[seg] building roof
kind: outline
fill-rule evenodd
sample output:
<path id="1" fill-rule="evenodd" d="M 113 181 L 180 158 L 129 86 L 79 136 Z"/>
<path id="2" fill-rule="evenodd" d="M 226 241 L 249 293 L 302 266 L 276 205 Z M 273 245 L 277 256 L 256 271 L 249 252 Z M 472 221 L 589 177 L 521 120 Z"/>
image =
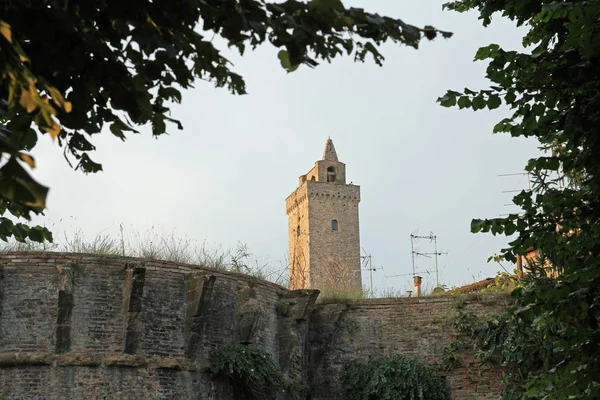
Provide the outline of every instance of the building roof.
<path id="1" fill-rule="evenodd" d="M 487 278 L 480 281 L 459 287 L 448 290 L 446 293 L 451 294 L 460 294 L 480 292 L 486 289 L 496 286 L 502 285 L 508 282 L 512 279 L 519 279 L 518 275 L 511 275 L 507 276 L 503 276 L 498 278 Z"/>
<path id="2" fill-rule="evenodd" d="M 323 155 L 322 159 L 324 160 L 335 161 L 339 161 L 338 158 L 333 142 L 330 137 L 329 139 L 328 137 L 323 153 Z"/>
<path id="3" fill-rule="evenodd" d="M 478 292 L 491 286 L 494 286 L 496 282 L 494 278 L 486 278 L 486 279 L 466 285 L 448 290 L 447 293 L 456 294 L 470 293 L 474 292 Z"/>

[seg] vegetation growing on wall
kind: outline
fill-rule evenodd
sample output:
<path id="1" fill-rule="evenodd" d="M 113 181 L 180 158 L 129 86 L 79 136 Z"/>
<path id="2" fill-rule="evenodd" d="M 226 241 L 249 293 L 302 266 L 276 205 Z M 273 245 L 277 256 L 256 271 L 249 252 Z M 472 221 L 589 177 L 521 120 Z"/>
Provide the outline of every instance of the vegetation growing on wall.
<path id="1" fill-rule="evenodd" d="M 274 398 L 277 391 L 282 391 L 284 382 L 283 376 L 277 365 L 265 351 L 240 344 L 233 344 L 218 348 L 211 357 L 211 370 L 217 379 L 222 379 L 230 383 L 239 398 L 260 400 Z"/>
<path id="2" fill-rule="evenodd" d="M 393 355 L 383 358 L 374 358 L 367 361 L 353 360 L 343 366 L 340 376 L 346 400 L 450 400 L 449 392 L 444 379 L 436 374 L 433 369 L 414 360 L 401 355 Z"/>
<path id="3" fill-rule="evenodd" d="M 136 257 L 153 260 L 159 260 L 198 265 L 205 267 L 245 274 L 284 286 L 288 285 L 287 267 L 283 261 L 276 265 L 254 255 L 246 244 L 238 242 L 236 246 L 231 248 L 225 248 L 220 245 L 211 244 L 206 241 L 199 242 L 189 237 L 179 236 L 174 233 L 168 234 L 153 227 L 142 233 L 126 229 L 121 225 L 120 233 L 106 234 L 100 234 L 90 239 L 78 230 L 71 234 L 64 233 L 51 243 L 47 242 L 40 243 L 29 240 L 21 242 L 10 239 L 6 242 L 0 241 L 0 252 L 23 251 L 38 251 L 80 253 L 86 253 L 109 257 Z"/>
<path id="4" fill-rule="evenodd" d="M 520 400 L 524 396 L 537 399 L 543 398 L 532 391 L 528 393 L 522 389 L 527 386 L 529 381 L 541 373 L 551 369 L 553 365 L 560 361 L 560 355 L 554 352 L 552 340 L 558 330 L 563 329 L 558 325 L 546 325 L 540 330 L 530 324 L 527 318 L 523 318 L 521 313 L 515 313 L 513 309 L 509 309 L 489 319 L 480 319 L 473 313 L 460 313 L 454 322 L 454 327 L 458 334 L 457 339 L 444 349 L 444 360 L 450 369 L 456 365 L 462 365 L 461 353 L 465 351 L 471 353 L 475 352 L 478 363 L 490 363 L 494 366 L 501 369 L 504 387 L 502 400 Z"/>
<path id="5" fill-rule="evenodd" d="M 505 132 L 514 137 L 535 137 L 546 154 L 530 160 L 525 168 L 533 178 L 533 190 L 520 192 L 512 201 L 523 211 L 506 217 L 472 221 L 472 232 L 488 232 L 516 237 L 501 254 L 507 260 L 513 262 L 531 248 L 540 252 L 540 265 L 531 267 L 527 281 L 512 292 L 517 304 L 504 316 L 488 322 L 489 330 L 478 331 L 478 339 L 501 343 L 500 360 L 510 369 L 517 361 L 527 367 L 520 372 L 511 372 L 514 391 L 523 398 L 540 399 L 600 399 L 600 256 L 600 117 L 600 3 L 596 1 L 506 0 L 462 0 L 446 4 L 447 8 L 460 12 L 476 10 L 485 26 L 500 14 L 524 28 L 523 45 L 530 47 L 524 52 L 503 50 L 497 43 L 481 48 L 475 56 L 475 60 L 488 60 L 487 77 L 493 85 L 483 90 L 448 91 L 439 101 L 442 105 L 477 110 L 498 108 L 504 102 L 513 112 L 494 127 L 494 132 Z M 532 354 L 541 357 L 539 361 L 529 358 Z"/>

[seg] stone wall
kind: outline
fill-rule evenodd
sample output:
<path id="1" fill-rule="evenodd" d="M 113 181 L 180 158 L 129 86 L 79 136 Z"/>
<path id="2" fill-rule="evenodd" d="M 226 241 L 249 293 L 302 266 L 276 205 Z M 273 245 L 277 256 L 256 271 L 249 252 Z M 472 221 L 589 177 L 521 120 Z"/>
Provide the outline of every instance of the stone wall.
<path id="1" fill-rule="evenodd" d="M 231 389 L 213 380 L 207 368 L 211 351 L 219 346 L 234 343 L 244 343 L 268 351 L 289 379 L 312 387 L 312 400 L 340 399 L 339 370 L 348 359 L 401 353 L 426 363 L 440 362 L 444 347 L 453 339 L 452 323 L 460 310 L 489 316 L 507 306 L 508 299 L 501 295 L 475 295 L 314 303 L 319 292 L 308 290 L 293 291 L 247 276 L 170 262 L 59 253 L 0 253 L 0 399 L 197 399 L 232 400 Z M 446 376 L 455 400 L 500 399 L 498 371 L 474 368 L 453 368 Z"/>
<path id="2" fill-rule="evenodd" d="M 323 182 L 307 181 L 308 191 L 308 204 L 310 243 L 310 287 L 324 291 L 331 291 L 340 290 L 347 293 L 352 292 L 362 292 L 359 226 L 359 215 L 360 187 L 356 185 L 334 184 Z M 338 224 L 338 231 L 332 231 L 332 220 L 336 220 Z"/>
<path id="3" fill-rule="evenodd" d="M 270 353 L 287 375 L 298 380 L 306 377 L 302 373 L 306 360 L 307 314 L 318 293 L 307 291 L 293 291 L 247 276 L 168 262 L 57 253 L 0 253 L 0 399 L 58 399 L 113 398 L 141 399 L 176 398 L 224 399 L 228 390 L 213 382 L 206 370 L 211 351 L 222 344 L 243 343 L 258 347 Z"/>
<path id="4" fill-rule="evenodd" d="M 311 285 L 309 281 L 310 265 L 309 236 L 309 215 L 308 194 L 307 190 L 308 186 L 305 182 L 293 192 L 286 200 L 286 211 L 288 218 L 288 236 L 289 284 L 289 289 L 300 289 L 307 288 Z"/>
<path id="5" fill-rule="evenodd" d="M 286 212 L 288 216 L 288 246 L 290 265 L 290 289 L 308 288 L 328 291 L 345 283 L 349 287 L 340 289 L 346 292 L 352 291 L 357 292 L 362 291 L 359 228 L 359 217 L 360 187 L 356 185 L 338 184 L 307 180 L 286 199 Z M 332 220 L 337 220 L 337 230 L 332 230 Z"/>
<path id="6" fill-rule="evenodd" d="M 509 305 L 509 298 L 503 294 L 469 294 L 471 295 L 391 299 L 377 299 L 323 303 L 318 305 L 311 315 L 309 339 L 309 381 L 313 391 L 312 400 L 341 399 L 341 389 L 338 376 L 344 362 L 355 358 L 366 359 L 370 356 L 380 357 L 392 354 L 401 354 L 430 365 L 441 364 L 443 351 L 455 338 L 453 323 L 460 312 L 472 312 L 480 316 L 493 316 Z M 471 354 L 461 354 L 461 358 L 467 365 L 440 371 L 447 380 L 454 400 L 499 399 L 501 391 L 500 382 L 500 373 L 488 366 L 480 366 Z"/>

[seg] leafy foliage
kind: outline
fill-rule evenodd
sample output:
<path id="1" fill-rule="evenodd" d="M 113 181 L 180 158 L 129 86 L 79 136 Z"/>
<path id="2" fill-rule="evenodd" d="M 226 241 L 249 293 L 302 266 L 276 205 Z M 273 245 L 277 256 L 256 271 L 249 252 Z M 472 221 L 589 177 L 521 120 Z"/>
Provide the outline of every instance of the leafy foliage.
<path id="1" fill-rule="evenodd" d="M 506 132 L 515 137 L 536 137 L 546 154 L 529 161 L 525 169 L 533 175 L 533 190 L 520 192 L 512 201 L 522 209 L 522 213 L 494 219 L 474 220 L 471 226 L 473 232 L 487 232 L 517 236 L 501 254 L 511 262 L 531 248 L 540 252 L 539 263 L 530 267 L 528 280 L 513 292 L 517 304 L 510 315 L 499 321 L 498 332 L 503 331 L 503 359 L 509 370 L 523 362 L 525 375 L 514 379 L 513 395 L 519 398 L 550 399 L 581 399 L 600 398 L 600 257 L 600 136 L 597 132 L 600 121 L 600 30 L 597 22 L 600 18 L 600 2 L 596 1 L 466 0 L 446 4 L 447 8 L 461 12 L 477 9 L 484 25 L 490 24 L 494 13 L 499 13 L 528 29 L 522 43 L 531 48 L 530 52 L 506 51 L 495 43 L 479 49 L 474 60 L 489 60 L 487 75 L 493 85 L 483 90 L 448 91 L 439 101 L 441 105 L 478 110 L 485 108 L 494 109 L 505 103 L 512 111 L 512 115 L 499 121 L 493 132 Z M 515 341 L 518 331 L 522 335 L 530 334 L 531 340 Z M 540 355 L 539 363 L 529 359 L 529 355 Z"/>
<path id="2" fill-rule="evenodd" d="M 454 326 L 460 337 L 444 349 L 445 360 L 450 366 L 462 363 L 459 355 L 470 343 L 476 352 L 476 358 L 482 362 L 489 362 L 502 369 L 504 384 L 503 400 L 515 400 L 522 399 L 525 394 L 522 389 L 533 376 L 541 370 L 548 370 L 560 360 L 560 356 L 554 352 L 553 343 L 547 338 L 554 336 L 556 330 L 560 329 L 559 325 L 544 325 L 543 330 L 539 330 L 529 322 L 528 318 L 522 318 L 522 312 L 517 312 L 513 309 L 509 309 L 490 319 L 482 321 L 472 313 L 461 313 L 454 322 Z"/>
<path id="3" fill-rule="evenodd" d="M 284 382 L 283 377 L 280 371 L 268 354 L 259 349 L 253 348 L 240 344 L 235 344 L 218 348 L 212 356 L 210 369 L 217 377 L 225 379 L 231 383 L 239 396 L 244 396 L 251 399 L 264 399 L 273 398 L 278 389 L 281 390 Z"/>
<path id="4" fill-rule="evenodd" d="M 393 355 L 383 358 L 375 358 L 365 362 L 354 360 L 344 365 L 340 375 L 340 379 L 344 389 L 345 399 L 350 400 L 449 400 L 450 396 L 444 379 L 434 373 L 430 367 L 421 364 L 416 361 L 401 355 Z"/>
<path id="5" fill-rule="evenodd" d="M 260 0 L 158 0 L 150 2 L 105 0 L 90 2 L 72 2 L 60 0 L 3 1 L 0 22 L 0 156 L 7 155 L 9 160 L 0 168 L 0 216 L 8 211 L 17 217 L 30 218 L 30 214 L 43 212 L 48 188 L 34 181 L 21 163 L 34 167 L 34 160 L 27 152 L 35 147 L 40 133 L 49 135 L 63 146 L 65 158 L 86 173 L 99 172 L 103 167 L 90 157 L 93 150 L 92 136 L 108 128 L 112 134 L 123 140 L 139 126 L 150 124 L 154 137 L 167 133 L 167 124 L 182 129 L 181 123 L 170 116 L 170 104 L 182 102 L 182 89 L 190 88 L 196 79 L 208 81 L 235 94 L 246 94 L 244 79 L 231 69 L 231 65 L 212 41 L 217 36 L 241 52 L 267 42 L 281 49 L 277 55 L 283 67 L 290 72 L 302 65 L 316 67 L 319 59 L 329 61 L 344 54 L 352 55 L 357 62 L 370 57 L 380 66 L 384 58 L 376 48 L 386 40 L 417 48 L 421 38 L 433 39 L 439 34 L 449 38 L 450 33 L 438 31 L 432 27 L 417 28 L 398 19 L 380 16 L 357 8 L 346 8 L 340 0 L 323 0 L 271 2 Z M 51 240 L 51 234 L 44 230 L 32 230 L 31 240 Z M 3 235 L 22 234 L 6 224 Z"/>

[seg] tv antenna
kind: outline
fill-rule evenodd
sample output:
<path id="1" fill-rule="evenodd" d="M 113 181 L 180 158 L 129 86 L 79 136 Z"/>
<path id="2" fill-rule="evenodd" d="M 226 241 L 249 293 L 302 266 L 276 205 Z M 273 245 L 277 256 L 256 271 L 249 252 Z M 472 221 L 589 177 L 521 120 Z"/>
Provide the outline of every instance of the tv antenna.
<path id="1" fill-rule="evenodd" d="M 501 174 L 497 175 L 497 177 L 501 177 L 522 176 L 527 176 L 528 187 L 527 191 L 531 191 L 531 176 L 529 172 L 522 172 L 520 173 L 515 173 Z M 510 190 L 503 190 L 502 193 L 519 193 L 523 191 L 523 189 L 514 189 Z M 502 205 L 506 207 L 515 206 L 515 204 L 509 203 L 505 204 Z M 503 213 L 499 215 L 502 216 L 510 215 L 509 213 Z M 518 213 L 516 214 L 520 214 L 522 213 Z"/>
<path id="2" fill-rule="evenodd" d="M 411 242 L 411 249 L 412 261 L 413 277 L 416 276 L 417 272 L 415 272 L 415 256 L 420 256 L 428 258 L 431 258 L 432 254 L 435 258 L 436 286 L 439 287 L 439 279 L 438 256 L 441 255 L 445 255 L 449 252 L 439 252 L 437 248 L 437 236 L 432 232 L 427 236 L 422 236 L 414 234 L 410 234 Z M 434 252 L 424 252 L 415 251 L 415 245 L 416 241 L 421 239 L 428 239 L 434 243 Z"/>
<path id="3" fill-rule="evenodd" d="M 371 254 L 367 253 L 365 249 L 362 246 L 361 248 L 365 255 L 361 256 L 362 262 L 361 270 L 368 270 L 369 272 L 370 297 L 373 298 L 373 276 L 372 278 L 373 271 L 375 271 L 379 269 L 383 270 L 383 267 L 379 268 L 373 268 L 372 263 L 372 258 Z"/>

